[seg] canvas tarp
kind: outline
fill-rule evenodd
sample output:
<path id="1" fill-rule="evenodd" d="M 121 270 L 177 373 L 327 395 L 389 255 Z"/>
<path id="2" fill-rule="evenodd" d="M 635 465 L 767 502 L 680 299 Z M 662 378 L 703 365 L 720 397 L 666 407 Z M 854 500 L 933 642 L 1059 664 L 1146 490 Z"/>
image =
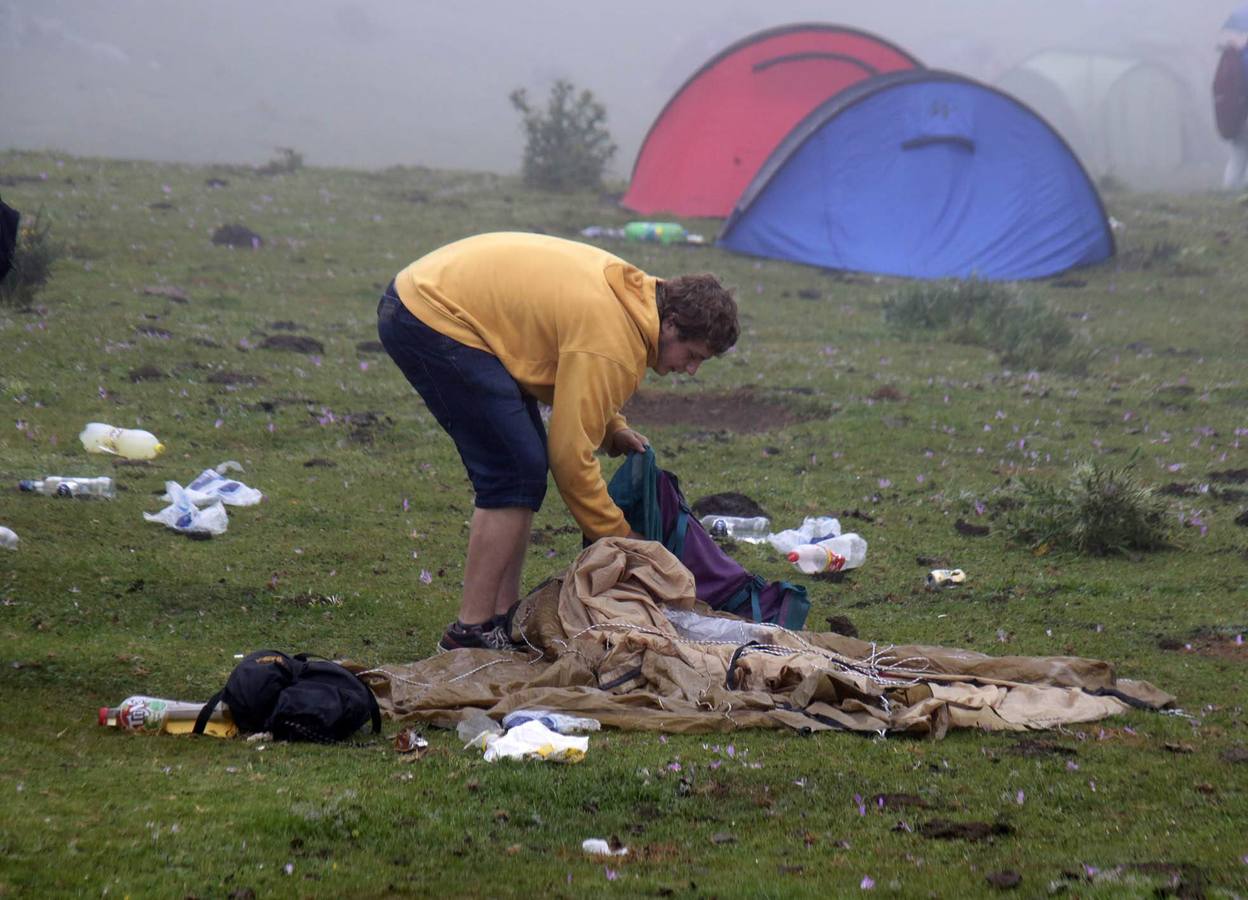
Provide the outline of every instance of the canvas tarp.
<path id="1" fill-rule="evenodd" d="M 586 548 L 561 579 L 552 579 L 521 601 L 511 632 L 530 646 L 529 653 L 462 649 L 403 665 L 389 665 L 361 672 L 387 717 L 450 727 L 476 709 L 497 716 L 522 708 L 547 708 L 592 717 L 611 727 L 679 733 L 703 733 L 756 727 L 913 734 L 941 738 L 950 727 L 977 727 L 989 730 L 1041 729 L 1096 720 L 1126 711 L 1131 706 L 1162 709 L 1175 699 L 1145 682 L 1117 678 L 1109 662 L 1073 657 L 994 657 L 972 651 L 920 645 L 895 645 L 854 639 L 832 633 L 796 632 L 713 613 L 695 599 L 693 578 L 659 543 L 608 537 Z"/>

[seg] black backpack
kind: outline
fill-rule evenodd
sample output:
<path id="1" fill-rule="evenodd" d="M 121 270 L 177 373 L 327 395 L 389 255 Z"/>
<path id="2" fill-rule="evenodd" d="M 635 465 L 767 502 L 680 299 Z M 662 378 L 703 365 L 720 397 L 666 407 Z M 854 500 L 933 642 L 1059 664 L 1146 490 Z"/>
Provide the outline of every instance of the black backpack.
<path id="1" fill-rule="evenodd" d="M 307 654 L 288 655 L 274 650 L 261 650 L 249 654 L 232 671 L 223 689 L 210 698 L 201 711 L 194 727 L 194 733 L 202 733 L 219 701 L 227 704 L 234 722 L 242 732 L 271 732 L 276 740 L 331 742 L 346 740 L 371 719 L 374 733 L 381 731 L 380 711 L 373 693 L 364 682 L 346 668 L 327 660 L 309 660 Z"/>

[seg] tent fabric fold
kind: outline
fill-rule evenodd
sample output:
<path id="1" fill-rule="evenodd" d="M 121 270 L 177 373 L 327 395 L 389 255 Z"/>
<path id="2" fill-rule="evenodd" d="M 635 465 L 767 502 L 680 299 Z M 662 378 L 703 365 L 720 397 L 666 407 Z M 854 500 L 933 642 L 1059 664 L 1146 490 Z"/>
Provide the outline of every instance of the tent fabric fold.
<path id="1" fill-rule="evenodd" d="M 658 543 L 608 537 L 585 549 L 562 578 L 551 579 L 522 600 L 513 621 L 513 638 L 524 640 L 529 652 L 457 650 L 405 665 L 389 665 L 361 671 L 387 718 L 449 727 L 478 709 L 497 717 L 520 708 L 546 708 L 592 717 L 611 727 L 679 733 L 726 732 L 746 728 L 902 733 L 940 738 L 952 727 L 1018 731 L 1093 721 L 1138 707 L 1165 708 L 1175 698 L 1147 683 L 1117 678 L 1111 663 L 1074 657 L 994 657 L 971 651 L 924 645 L 896 645 L 751 623 L 711 611 L 695 599 L 693 579 L 676 558 Z"/>

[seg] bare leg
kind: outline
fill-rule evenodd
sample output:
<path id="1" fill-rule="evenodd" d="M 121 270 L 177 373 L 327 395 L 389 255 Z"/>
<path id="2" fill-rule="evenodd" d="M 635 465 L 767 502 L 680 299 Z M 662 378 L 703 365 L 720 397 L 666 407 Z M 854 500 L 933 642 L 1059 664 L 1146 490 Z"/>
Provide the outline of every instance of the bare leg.
<path id="1" fill-rule="evenodd" d="M 498 612 L 505 612 L 519 597 L 520 576 L 531 530 L 533 512 L 526 508 L 474 509 L 465 568 L 464 591 L 458 619 L 465 625 L 485 623 Z"/>

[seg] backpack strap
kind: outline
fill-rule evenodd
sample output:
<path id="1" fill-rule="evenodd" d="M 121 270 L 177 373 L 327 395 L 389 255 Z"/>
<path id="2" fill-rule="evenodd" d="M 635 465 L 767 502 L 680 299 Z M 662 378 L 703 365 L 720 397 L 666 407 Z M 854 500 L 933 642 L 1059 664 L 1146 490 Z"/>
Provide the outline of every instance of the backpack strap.
<path id="1" fill-rule="evenodd" d="M 765 583 L 759 576 L 754 575 L 718 609 L 744 617 L 742 610 L 746 609 L 747 603 L 752 621 L 760 624 L 763 620 L 760 602 L 761 589 Z"/>
<path id="2" fill-rule="evenodd" d="M 192 730 L 193 734 L 203 734 L 210 719 L 212 714 L 218 705 L 222 697 L 223 691 L 218 691 L 205 703 L 198 715 Z"/>

